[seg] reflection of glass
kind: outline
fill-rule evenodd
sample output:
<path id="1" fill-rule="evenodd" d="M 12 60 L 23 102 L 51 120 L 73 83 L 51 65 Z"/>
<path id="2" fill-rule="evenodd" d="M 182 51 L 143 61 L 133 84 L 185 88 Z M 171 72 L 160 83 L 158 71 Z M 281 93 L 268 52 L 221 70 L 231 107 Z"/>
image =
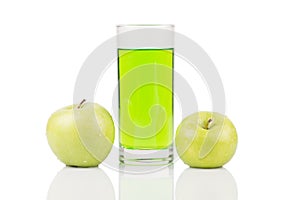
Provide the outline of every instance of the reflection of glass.
<path id="1" fill-rule="evenodd" d="M 124 163 L 145 164 L 155 163 L 169 164 L 172 160 L 173 116 L 173 29 L 173 25 L 121 25 L 117 27 L 118 33 L 122 33 L 118 37 L 118 66 L 119 88 L 119 117 L 120 133 L 119 137 L 120 141 L 120 161 Z"/>
<path id="2" fill-rule="evenodd" d="M 119 184 L 120 182 L 119 200 L 173 200 L 173 166 L 169 166 L 155 172 L 146 174 L 131 174 L 120 172 L 120 177 Z M 134 171 L 131 169 L 125 169 L 131 166 L 121 166 L 123 169 L 120 171 Z M 148 170 L 151 171 L 151 169 Z"/>
<path id="3" fill-rule="evenodd" d="M 97 199 L 113 200 L 115 199 L 114 190 L 111 182 L 107 175 L 101 169 L 97 168 L 77 168 L 65 167 L 57 174 L 49 188 L 47 200 L 85 200 L 83 199 L 91 200 Z"/>
<path id="4" fill-rule="evenodd" d="M 182 173 L 177 182 L 176 189 L 176 200 L 196 200 L 200 199 L 209 200 L 238 200 L 237 193 L 237 187 L 234 178 L 227 170 L 223 168 L 215 169 L 200 169 L 188 168 Z"/>

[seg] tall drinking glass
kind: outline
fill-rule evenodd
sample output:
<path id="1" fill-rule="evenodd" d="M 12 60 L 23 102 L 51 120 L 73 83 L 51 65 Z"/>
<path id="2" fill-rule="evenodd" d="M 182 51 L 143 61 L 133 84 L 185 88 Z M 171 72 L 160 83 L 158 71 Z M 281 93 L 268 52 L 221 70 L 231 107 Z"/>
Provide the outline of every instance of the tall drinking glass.
<path id="1" fill-rule="evenodd" d="M 173 63 L 174 39 L 173 25 L 117 25 L 118 39 L 118 48 L 119 108 L 119 126 L 120 162 L 127 164 L 144 164 L 148 165 L 165 164 L 171 163 L 173 159 Z"/>

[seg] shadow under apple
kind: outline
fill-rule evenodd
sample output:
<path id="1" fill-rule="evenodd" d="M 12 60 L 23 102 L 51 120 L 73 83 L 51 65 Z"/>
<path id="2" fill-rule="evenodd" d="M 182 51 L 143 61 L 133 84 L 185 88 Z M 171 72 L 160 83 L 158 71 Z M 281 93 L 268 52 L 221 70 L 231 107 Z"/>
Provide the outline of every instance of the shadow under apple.
<path id="1" fill-rule="evenodd" d="M 200 199 L 209 200 L 238 200 L 237 186 L 233 176 L 225 168 L 209 169 L 204 169 L 188 168 L 182 173 L 177 182 L 176 187 L 176 200 L 196 200 Z"/>
<path id="2" fill-rule="evenodd" d="M 49 188 L 47 200 L 80 200 L 85 199 L 92 200 L 96 199 L 115 200 L 115 195 L 114 191 L 113 186 L 110 180 L 103 170 L 99 168 L 79 168 L 65 167 L 60 171 L 54 179 Z"/>

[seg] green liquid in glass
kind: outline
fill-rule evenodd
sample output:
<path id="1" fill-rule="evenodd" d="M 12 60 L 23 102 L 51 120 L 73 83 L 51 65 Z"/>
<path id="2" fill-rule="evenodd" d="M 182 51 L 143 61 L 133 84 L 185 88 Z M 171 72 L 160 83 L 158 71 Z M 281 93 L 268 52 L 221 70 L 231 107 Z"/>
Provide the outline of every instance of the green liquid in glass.
<path id="1" fill-rule="evenodd" d="M 168 148 L 172 144 L 173 130 L 173 49 L 118 49 L 118 66 L 119 88 L 119 99 L 120 145 L 125 148 L 130 149 L 163 149 Z"/>

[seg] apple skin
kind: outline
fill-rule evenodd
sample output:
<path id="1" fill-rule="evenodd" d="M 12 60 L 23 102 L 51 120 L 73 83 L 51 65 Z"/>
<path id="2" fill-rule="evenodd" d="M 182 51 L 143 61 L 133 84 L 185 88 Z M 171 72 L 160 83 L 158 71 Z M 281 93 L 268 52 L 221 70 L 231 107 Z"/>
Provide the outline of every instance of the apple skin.
<path id="1" fill-rule="evenodd" d="M 232 122 L 225 116 L 221 114 L 214 112 L 199 112 L 191 115 L 185 118 L 178 127 L 176 133 L 175 141 L 176 147 L 177 152 L 183 162 L 191 167 L 198 168 L 216 168 L 221 167 L 228 162 L 229 162 L 235 153 L 237 147 L 237 143 L 238 139 L 236 130 Z"/>
<path id="2" fill-rule="evenodd" d="M 67 166 L 86 167 L 96 167 L 105 159 L 111 150 L 114 141 L 114 137 L 115 130 L 113 121 L 111 116 L 105 108 L 95 103 L 87 103 L 89 102 L 83 104 L 80 108 L 76 105 L 67 106 L 57 111 L 51 115 L 48 121 L 46 133 L 49 145 L 52 150 L 59 160 L 66 164 Z"/>

